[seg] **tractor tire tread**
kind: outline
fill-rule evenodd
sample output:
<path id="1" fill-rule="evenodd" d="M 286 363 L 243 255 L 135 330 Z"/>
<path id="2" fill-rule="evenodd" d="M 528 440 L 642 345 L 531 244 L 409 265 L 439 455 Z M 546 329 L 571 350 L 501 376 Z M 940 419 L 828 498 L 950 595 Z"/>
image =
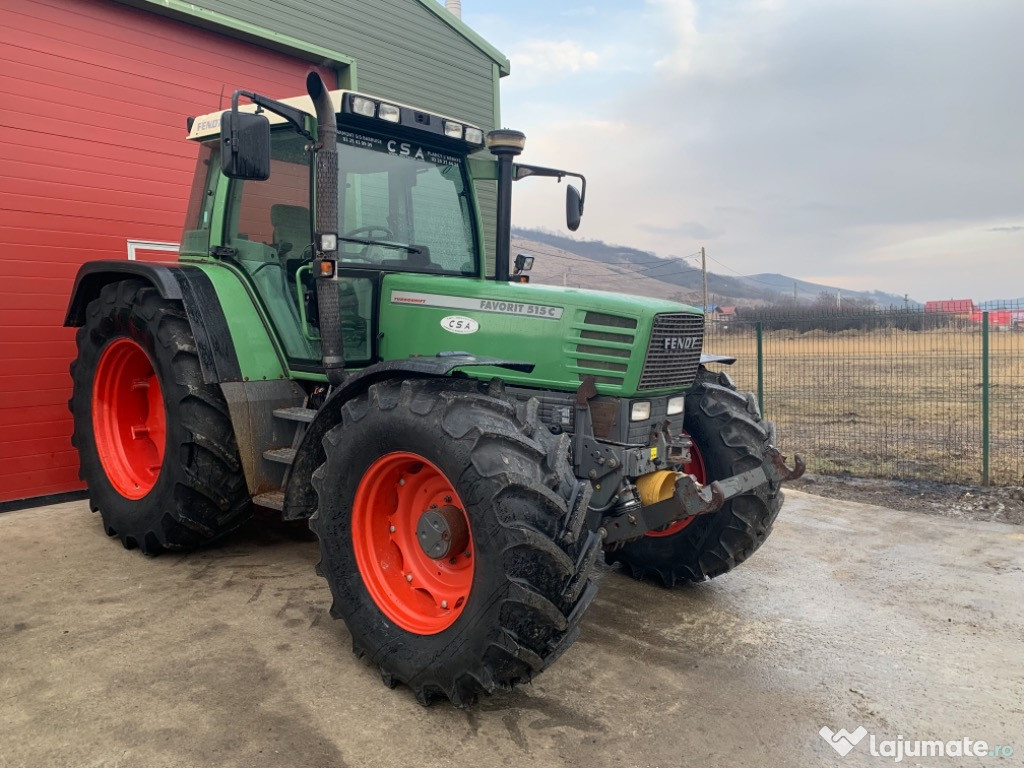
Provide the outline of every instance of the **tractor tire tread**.
<path id="1" fill-rule="evenodd" d="M 162 299 L 156 289 L 142 281 L 129 279 L 105 285 L 86 309 L 86 323 L 75 334 L 80 356 L 70 365 L 75 391 L 68 405 L 74 417 L 72 443 L 81 453 L 80 476 L 89 486 L 91 510 L 100 512 L 107 535 L 118 536 L 126 548 L 140 547 L 145 554 L 190 549 L 222 537 L 239 528 L 251 515 L 251 505 L 226 403 L 218 386 L 202 382 L 197 349 L 183 309 L 178 303 Z M 149 495 L 132 503 L 110 487 L 97 456 L 92 430 L 91 395 L 95 363 L 106 343 L 124 335 L 136 339 L 155 361 L 167 410 L 168 438 L 162 471 L 174 481 L 158 482 Z M 93 364 L 83 363 L 84 356 Z"/>
<path id="2" fill-rule="evenodd" d="M 309 524 L 321 541 L 320 568 L 331 588 L 337 614 L 344 618 L 358 648 L 365 649 L 386 685 L 406 684 L 422 705 L 443 697 L 460 707 L 470 705 L 478 695 L 529 681 L 574 639 L 587 602 L 596 590 L 592 577 L 598 542 L 591 536 L 564 536 L 567 524 L 576 527 L 570 502 L 586 496 L 575 481 L 569 488 L 557 457 L 564 447 L 536 418 L 536 410 L 522 410 L 505 397 L 501 387 L 456 378 L 380 382 L 341 409 L 342 421 L 324 436 L 325 463 L 313 473 L 313 484 L 321 501 Z M 465 457 L 460 475 L 450 477 L 473 520 L 473 534 L 495 542 L 487 573 L 487 596 L 471 603 L 474 616 L 463 616 L 447 630 L 455 638 L 418 664 L 413 659 L 423 636 L 409 636 L 389 623 L 367 594 L 358 572 L 350 575 L 342 565 L 351 554 L 351 542 L 340 544 L 331 540 L 343 536 L 352 498 L 338 490 L 336 480 L 360 435 L 386 422 L 395 431 L 414 421 L 448 451 Z M 402 639 L 383 643 L 380 638 L 396 636 Z M 568 465 L 567 450 L 560 462 Z"/>

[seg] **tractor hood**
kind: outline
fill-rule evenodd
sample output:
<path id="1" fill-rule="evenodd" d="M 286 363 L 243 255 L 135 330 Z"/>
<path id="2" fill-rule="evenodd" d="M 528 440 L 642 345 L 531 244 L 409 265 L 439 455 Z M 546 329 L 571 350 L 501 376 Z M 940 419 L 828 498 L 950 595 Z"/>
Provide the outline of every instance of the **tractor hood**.
<path id="1" fill-rule="evenodd" d="M 388 274 L 383 280 L 380 319 L 380 354 L 386 360 L 456 351 L 534 363 L 533 374 L 517 374 L 504 370 L 481 368 L 465 371 L 471 376 L 488 378 L 495 376 L 526 386 L 573 391 L 587 375 L 594 377 L 599 393 L 618 396 L 650 395 L 685 390 L 691 385 L 701 354 L 704 319 L 698 309 L 670 301 L 597 291 L 528 284 L 495 282 L 417 274 Z"/>

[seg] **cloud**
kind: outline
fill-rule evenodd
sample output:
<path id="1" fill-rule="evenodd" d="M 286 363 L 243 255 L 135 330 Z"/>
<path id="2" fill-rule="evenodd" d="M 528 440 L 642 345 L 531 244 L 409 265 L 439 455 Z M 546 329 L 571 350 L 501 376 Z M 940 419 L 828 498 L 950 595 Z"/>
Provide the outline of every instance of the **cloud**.
<path id="1" fill-rule="evenodd" d="M 712 240 L 724 234 L 695 221 L 686 221 L 671 225 L 643 224 L 638 226 L 643 230 L 659 235 L 677 237 L 683 237 L 693 240 Z"/>
<path id="2" fill-rule="evenodd" d="M 669 37 L 669 52 L 655 62 L 655 68 L 680 74 L 686 74 L 692 70 L 694 51 L 698 40 L 696 3 L 691 0 L 648 0 L 648 5 L 660 19 L 663 31 Z"/>
<path id="3" fill-rule="evenodd" d="M 587 49 L 579 43 L 571 40 L 527 40 L 519 44 L 510 55 L 516 69 L 517 78 L 531 80 L 596 69 L 602 64 L 602 57 L 595 51 Z"/>
<path id="4" fill-rule="evenodd" d="M 1024 264 L 1004 246 L 1024 225 L 1005 224 L 1021 216 L 1024 181 L 1024 93 L 1015 79 L 1024 68 L 1024 50 L 1016 30 L 1024 28 L 1024 4 L 1016 0 L 936 4 L 864 0 L 711 3 L 694 0 L 649 0 L 633 18 L 618 18 L 604 29 L 606 43 L 591 33 L 577 51 L 604 51 L 607 40 L 627 51 L 646 41 L 646 54 L 630 61 L 646 69 L 596 95 L 579 87 L 589 73 L 614 73 L 620 58 L 600 55 L 592 64 L 562 65 L 563 79 L 549 90 L 543 80 L 505 100 L 502 114 L 526 113 L 531 161 L 583 171 L 588 176 L 588 204 L 581 233 L 666 254 L 715 233 L 714 256 L 738 271 L 832 274 L 858 284 L 910 295 L 943 295 L 962 288 L 980 297 L 998 295 L 1009 279 L 1024 282 Z M 549 192 L 543 204 L 530 200 L 531 191 L 517 187 L 517 224 L 556 226 Z M 513 80 L 522 72 L 513 55 Z M 580 116 L 577 124 L 565 122 L 565 114 Z"/>

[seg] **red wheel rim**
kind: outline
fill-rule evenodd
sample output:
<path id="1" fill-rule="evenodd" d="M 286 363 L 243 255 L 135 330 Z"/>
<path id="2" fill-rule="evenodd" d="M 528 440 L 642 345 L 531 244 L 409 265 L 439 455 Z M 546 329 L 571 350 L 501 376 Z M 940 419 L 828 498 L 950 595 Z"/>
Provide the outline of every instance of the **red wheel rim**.
<path id="1" fill-rule="evenodd" d="M 93 381 L 92 411 L 93 431 L 98 455 L 108 480 L 117 492 L 130 499 L 140 499 L 152 490 L 160 474 L 165 451 L 166 417 L 161 388 L 151 360 L 145 350 L 136 342 L 127 338 L 119 338 L 108 345 L 101 354 Z"/>
<path id="2" fill-rule="evenodd" d="M 365 472 L 357 488 L 352 516 L 352 535 L 357 566 L 370 595 L 380 610 L 399 627 L 419 635 L 436 634 L 451 626 L 461 614 L 471 591 L 474 571 L 472 535 L 465 509 L 451 483 L 440 469 L 422 456 L 408 452 L 396 452 L 380 457 Z M 465 524 L 467 546 L 438 560 L 429 556 L 418 540 L 417 528 L 424 511 L 446 507 Z"/>
<path id="3" fill-rule="evenodd" d="M 707 480 L 706 471 L 703 460 L 697 447 L 693 445 L 690 449 L 690 461 L 683 466 L 683 471 L 694 476 L 699 483 L 706 484 Z M 648 537 L 656 538 L 670 536 L 680 532 L 696 519 L 696 516 L 692 516 L 672 523 L 662 530 L 650 531 L 644 534 Z"/>

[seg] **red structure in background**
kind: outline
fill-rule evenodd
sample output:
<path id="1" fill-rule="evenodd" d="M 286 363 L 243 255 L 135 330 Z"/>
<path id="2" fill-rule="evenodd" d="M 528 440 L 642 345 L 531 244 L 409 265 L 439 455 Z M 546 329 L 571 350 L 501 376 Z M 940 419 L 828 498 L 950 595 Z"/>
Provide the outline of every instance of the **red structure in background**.
<path id="1" fill-rule="evenodd" d="M 61 327 L 74 277 L 82 262 L 99 259 L 128 259 L 128 241 L 175 243 L 179 238 L 197 154 L 196 144 L 185 140 L 186 118 L 228 106 L 233 89 L 245 87 L 279 98 L 299 92 L 312 65 L 307 61 L 109 0 L 39 0 L 0 3 L 0 268 L 0 502 L 79 490 L 78 457 L 70 442 L 72 424 L 67 404 L 71 389 L 69 363 L 75 357 L 74 330 Z M 320 68 L 329 87 L 336 87 L 336 73 Z M 148 256 L 173 260 L 174 252 Z"/>
<path id="2" fill-rule="evenodd" d="M 949 300 L 927 301 L 925 307 L 925 312 L 938 312 L 957 315 L 971 316 L 978 310 L 972 299 L 958 299 L 954 300 Z"/>

